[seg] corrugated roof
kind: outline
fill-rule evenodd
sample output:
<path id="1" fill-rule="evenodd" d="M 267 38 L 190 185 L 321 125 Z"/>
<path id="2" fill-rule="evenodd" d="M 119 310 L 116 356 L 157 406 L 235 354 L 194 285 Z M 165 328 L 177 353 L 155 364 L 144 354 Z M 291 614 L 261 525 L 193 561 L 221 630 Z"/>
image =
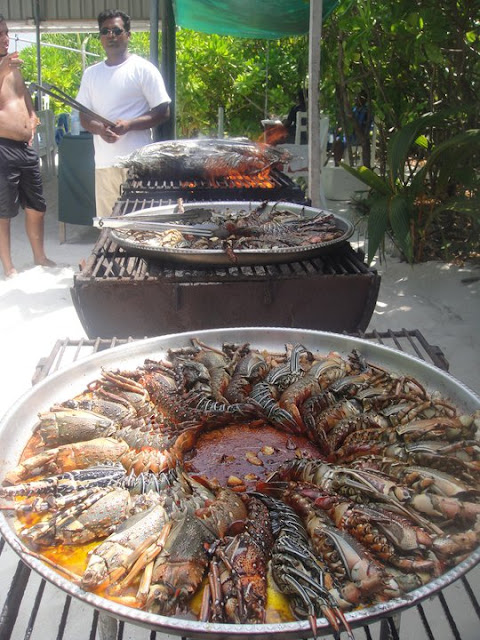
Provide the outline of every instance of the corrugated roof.
<path id="1" fill-rule="evenodd" d="M 105 0 L 38 0 L 41 28 L 42 32 L 71 32 L 94 31 L 98 28 L 96 19 L 98 14 L 106 8 Z M 36 29 L 34 20 L 33 9 L 35 0 L 0 0 L 0 13 L 4 15 L 10 31 L 19 33 L 32 32 Z M 151 0 L 124 0 L 114 2 L 111 8 L 117 8 L 127 13 L 132 18 L 132 29 L 137 30 L 150 30 L 150 16 Z"/>
<path id="2" fill-rule="evenodd" d="M 277 38 L 290 35 L 308 34 L 309 24 L 310 0 L 218 0 L 172 0 L 176 25 L 203 32 L 254 38 Z M 105 0 L 0 0 L 0 11 L 6 18 L 10 31 L 19 33 L 32 32 L 36 30 L 33 12 L 37 2 L 40 19 L 41 32 L 91 32 L 97 29 L 97 15 L 105 9 Z M 109 6 L 126 12 L 131 18 L 133 31 L 149 31 L 152 6 L 151 0 L 125 0 L 116 2 Z M 322 5 L 323 18 L 328 17 L 340 0 L 323 0 Z"/>

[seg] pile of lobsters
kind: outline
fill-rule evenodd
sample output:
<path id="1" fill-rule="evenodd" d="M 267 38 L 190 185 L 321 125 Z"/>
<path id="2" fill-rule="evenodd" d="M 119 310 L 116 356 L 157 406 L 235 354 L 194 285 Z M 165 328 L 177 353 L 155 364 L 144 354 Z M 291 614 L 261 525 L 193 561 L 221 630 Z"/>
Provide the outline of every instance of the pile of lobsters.
<path id="1" fill-rule="evenodd" d="M 171 349 L 162 360 L 146 360 L 134 370 L 105 370 L 77 396 L 43 410 L 18 465 L 7 472 L 0 490 L 1 508 L 13 511 L 16 530 L 29 551 L 85 589 L 159 614 L 234 624 L 309 619 L 314 636 L 318 617 L 326 617 L 336 633 L 343 629 L 353 636 L 344 612 L 395 598 L 431 581 L 468 556 L 480 544 L 479 413 L 464 416 L 453 404 L 412 377 L 399 375 L 367 361 L 357 349 L 345 357 L 336 352 L 314 353 L 300 344 L 285 345 L 285 351 L 276 353 L 244 344 L 225 344 L 219 349 L 193 338 L 191 347 Z M 72 567 L 69 560 L 72 547 L 83 550 L 78 566 Z M 206 461 L 199 456 L 213 438 Z M 227 447 L 233 437 L 243 445 Z"/>

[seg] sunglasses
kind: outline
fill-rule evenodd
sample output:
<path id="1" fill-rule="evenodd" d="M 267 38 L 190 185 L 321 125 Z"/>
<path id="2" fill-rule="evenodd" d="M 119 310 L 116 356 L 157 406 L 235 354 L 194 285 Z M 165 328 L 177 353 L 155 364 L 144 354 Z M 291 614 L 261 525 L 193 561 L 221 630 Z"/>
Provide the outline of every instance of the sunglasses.
<path id="1" fill-rule="evenodd" d="M 118 36 L 119 36 L 126 31 L 125 30 L 121 28 L 117 27 L 109 28 L 103 27 L 105 28 L 100 29 L 100 33 L 103 37 L 104 36 L 111 34 Z"/>

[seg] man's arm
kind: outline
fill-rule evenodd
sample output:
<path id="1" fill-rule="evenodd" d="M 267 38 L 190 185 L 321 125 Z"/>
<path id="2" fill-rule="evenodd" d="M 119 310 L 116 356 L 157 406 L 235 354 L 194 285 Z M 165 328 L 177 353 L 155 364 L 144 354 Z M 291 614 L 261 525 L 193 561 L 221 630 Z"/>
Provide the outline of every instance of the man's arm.
<path id="1" fill-rule="evenodd" d="M 132 130 L 142 130 L 152 128 L 166 121 L 170 116 L 170 112 L 169 103 L 164 103 L 131 120 L 117 120 L 114 127 L 109 127 L 86 114 L 80 112 L 80 120 L 82 127 L 93 134 L 98 135 L 107 142 L 112 143 L 119 139 L 120 136 Z"/>
<path id="2" fill-rule="evenodd" d="M 28 113 L 30 117 L 32 132 L 32 136 L 30 142 L 32 144 L 36 132 L 37 126 L 41 123 L 35 110 L 34 104 L 30 93 L 22 77 L 22 81 L 24 86 L 24 97 L 25 103 Z"/>
<path id="3" fill-rule="evenodd" d="M 163 103 L 151 109 L 146 113 L 131 120 L 117 120 L 113 129 L 114 132 L 120 135 L 133 130 L 141 130 L 153 128 L 163 123 L 169 119 L 170 115 L 170 110 L 169 103 Z"/>
<path id="4" fill-rule="evenodd" d="M 30 93 L 24 84 L 25 98 L 25 103 L 32 122 L 32 127 L 36 130 L 36 126 L 41 123 L 40 122 L 36 113 L 32 98 Z"/>
<path id="5" fill-rule="evenodd" d="M 112 129 L 105 124 L 97 120 L 93 117 L 81 112 L 79 113 L 81 126 L 87 131 L 95 135 L 99 135 L 101 138 L 107 142 L 112 143 L 119 139 L 119 134 L 115 133 Z"/>

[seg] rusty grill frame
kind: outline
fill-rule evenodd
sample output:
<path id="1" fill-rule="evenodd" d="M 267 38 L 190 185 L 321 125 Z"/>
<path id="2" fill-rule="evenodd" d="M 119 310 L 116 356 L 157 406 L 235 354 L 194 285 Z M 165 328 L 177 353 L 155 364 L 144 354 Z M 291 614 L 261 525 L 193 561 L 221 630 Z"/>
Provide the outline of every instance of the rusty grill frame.
<path id="1" fill-rule="evenodd" d="M 133 255 L 115 243 L 104 229 L 100 235 L 82 271 L 75 275 L 71 294 L 78 315 L 88 337 L 108 338 L 113 332 L 122 339 L 132 335 L 137 338 L 184 331 L 222 327 L 271 325 L 351 332 L 366 330 L 376 305 L 381 279 L 376 270 L 363 263 L 363 256 L 347 243 L 337 250 L 306 260 L 264 265 L 180 265 Z"/>
<path id="2" fill-rule="evenodd" d="M 209 264 L 208 259 L 183 264 L 179 255 L 168 264 L 168 254 L 158 256 L 132 252 L 119 246 L 105 229 L 100 236 L 82 270 L 75 275 L 71 295 L 79 318 L 89 338 L 117 336 L 124 338 L 131 336 L 138 338 L 182 331 L 210 329 L 216 326 L 225 327 L 271 325 L 349 332 L 366 330 L 376 305 L 380 284 L 380 277 L 375 269 L 364 264 L 364 254 L 354 251 L 349 243 L 325 249 L 319 257 L 294 261 L 297 256 L 287 256 L 284 261 L 266 265 L 268 258 L 262 255 L 261 264 L 237 265 Z M 113 208 L 113 214 L 118 216 L 176 203 L 180 196 L 187 202 L 252 201 L 289 202 L 309 206 L 302 188 L 279 169 L 271 167 L 269 179 L 275 183 L 272 188 L 254 187 L 239 187 L 233 177 L 190 181 L 137 178 L 131 171 L 121 188 L 120 196 Z"/>
<path id="3" fill-rule="evenodd" d="M 10 584 L 0 614 L 0 640 L 30 640 L 46 619 L 51 628 L 51 633 L 42 627 L 37 636 L 43 640 L 122 640 L 127 637 L 136 640 L 154 640 L 169 636 L 114 619 L 76 600 L 38 576 L 20 560 L 12 571 L 16 555 L 0 537 L 0 568 L 3 580 L 9 575 Z M 463 613 L 474 626 L 480 624 L 480 605 L 470 581 L 470 577 L 480 582 L 480 565 L 429 599 L 412 607 L 401 613 L 361 627 L 354 632 L 359 640 L 362 629 L 366 640 L 410 640 L 411 635 L 402 635 L 400 621 L 407 619 L 414 627 L 416 640 L 468 640 L 462 631 L 462 621 L 452 613 L 453 599 L 463 604 Z M 76 339 L 58 339 L 49 355 L 39 361 L 32 377 L 32 384 L 37 384 L 52 373 L 86 356 L 133 341 L 131 337 L 123 339 L 115 338 Z M 429 344 L 419 330 L 400 330 L 357 332 L 352 335 L 405 352 L 448 372 L 449 364 L 440 347 Z M 62 605 L 57 607 L 58 618 L 54 619 L 51 614 L 42 614 L 44 601 L 51 602 L 60 598 Z M 441 620 L 441 635 L 435 636 L 435 626 L 439 626 Z M 25 604 L 25 599 L 30 597 L 31 601 Z M 19 616 L 25 624 L 18 623 Z"/>

